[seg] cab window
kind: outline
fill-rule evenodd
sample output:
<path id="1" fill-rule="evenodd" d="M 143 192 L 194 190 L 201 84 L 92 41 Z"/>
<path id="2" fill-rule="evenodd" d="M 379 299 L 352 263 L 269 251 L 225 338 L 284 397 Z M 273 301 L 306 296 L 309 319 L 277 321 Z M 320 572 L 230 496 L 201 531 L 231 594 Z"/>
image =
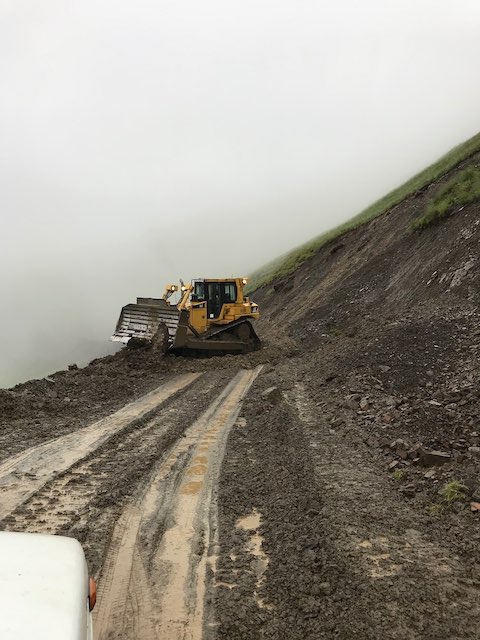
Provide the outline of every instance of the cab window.
<path id="1" fill-rule="evenodd" d="M 236 285 L 233 283 L 224 283 L 223 288 L 224 288 L 223 297 L 223 301 L 226 303 L 234 303 L 236 300 Z"/>
<path id="2" fill-rule="evenodd" d="M 192 299 L 199 300 L 204 300 L 205 298 L 205 283 L 202 281 L 195 281 L 194 284 L 194 290 L 193 294 Z"/>

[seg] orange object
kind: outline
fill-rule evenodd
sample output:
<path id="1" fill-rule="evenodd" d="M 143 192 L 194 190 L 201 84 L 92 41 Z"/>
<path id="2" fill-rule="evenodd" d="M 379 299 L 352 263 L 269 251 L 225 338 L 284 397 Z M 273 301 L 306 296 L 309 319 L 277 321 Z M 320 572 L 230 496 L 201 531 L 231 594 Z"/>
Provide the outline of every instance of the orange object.
<path id="1" fill-rule="evenodd" d="M 91 577 L 90 576 L 89 583 L 89 594 L 88 598 L 89 602 L 89 610 L 92 611 L 95 606 L 96 602 L 97 594 L 97 588 L 95 580 Z"/>

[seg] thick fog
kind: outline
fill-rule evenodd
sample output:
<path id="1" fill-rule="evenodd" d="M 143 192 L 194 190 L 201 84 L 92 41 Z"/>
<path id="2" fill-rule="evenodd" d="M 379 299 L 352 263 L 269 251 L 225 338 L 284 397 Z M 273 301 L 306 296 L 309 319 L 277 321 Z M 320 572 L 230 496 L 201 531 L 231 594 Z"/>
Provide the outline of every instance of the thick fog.
<path id="1" fill-rule="evenodd" d="M 480 130 L 478 67 L 480 56 L 480 4 L 475 0 L 376 0 L 327 2 L 322 0 L 150 0 L 85 0 L 78 2 L 23 0 L 0 0 L 0 387 L 104 354 L 121 306 L 139 295 L 158 296 L 166 282 L 205 276 L 242 275 L 326 229 L 345 220 L 458 143 Z"/>

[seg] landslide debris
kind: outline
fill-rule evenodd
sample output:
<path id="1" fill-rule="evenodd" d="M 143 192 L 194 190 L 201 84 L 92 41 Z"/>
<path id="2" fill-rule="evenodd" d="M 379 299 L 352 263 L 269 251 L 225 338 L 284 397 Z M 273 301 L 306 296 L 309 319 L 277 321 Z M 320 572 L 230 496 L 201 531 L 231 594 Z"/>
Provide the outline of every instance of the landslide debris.
<path id="1" fill-rule="evenodd" d="M 267 334 L 271 325 L 281 326 L 300 351 L 299 364 L 310 394 L 331 427 L 344 437 L 369 443 L 370 449 L 379 452 L 379 464 L 385 473 L 402 469 L 405 484 L 411 485 L 406 497 L 424 495 L 425 502 L 432 501 L 442 482 L 456 476 L 468 486 L 480 483 L 480 456 L 477 451 L 480 445 L 480 377 L 478 365 L 480 350 L 480 200 L 472 197 L 457 207 L 453 214 L 419 233 L 412 230 L 412 224 L 453 184 L 480 164 L 478 152 L 438 180 L 389 210 L 386 214 L 346 233 L 322 248 L 290 277 L 288 283 L 277 282 L 254 293 L 264 312 L 260 330 Z M 438 466 L 434 473 L 424 476 L 432 465 Z M 464 508 L 469 509 L 468 495 L 464 501 Z"/>
<path id="2" fill-rule="evenodd" d="M 239 640 L 262 638 L 281 639 L 348 638 L 400 640 L 406 638 L 477 638 L 480 617 L 478 561 L 479 535 L 475 513 L 466 510 L 464 520 L 449 507 L 468 489 L 457 480 L 443 484 L 440 492 L 444 507 L 433 514 L 417 506 L 406 483 L 403 493 L 397 491 L 398 482 L 379 470 L 374 445 L 337 432 L 310 394 L 301 358 L 268 371 L 258 380 L 242 413 L 242 427 L 232 431 L 222 474 L 219 497 L 221 554 L 217 562 L 214 604 L 218 625 L 218 637 Z M 283 401 L 273 404 L 265 402 L 265 391 L 274 384 L 282 386 Z M 460 538 L 465 519 L 474 524 L 468 532 L 472 539 L 468 546 Z M 251 527 L 237 527 L 246 520 L 251 520 Z"/>

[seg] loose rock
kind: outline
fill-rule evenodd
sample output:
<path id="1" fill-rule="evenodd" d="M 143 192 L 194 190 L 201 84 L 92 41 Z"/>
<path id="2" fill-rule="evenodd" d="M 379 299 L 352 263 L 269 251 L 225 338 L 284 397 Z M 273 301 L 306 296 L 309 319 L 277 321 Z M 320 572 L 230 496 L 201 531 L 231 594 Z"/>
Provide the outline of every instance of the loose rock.
<path id="1" fill-rule="evenodd" d="M 420 452 L 420 459 L 423 465 L 426 466 L 442 465 L 447 463 L 451 461 L 451 455 L 443 451 L 429 450 L 422 449 Z"/>
<path id="2" fill-rule="evenodd" d="M 261 393 L 262 397 L 272 404 L 278 404 L 282 399 L 282 393 L 278 387 L 269 387 Z"/>

